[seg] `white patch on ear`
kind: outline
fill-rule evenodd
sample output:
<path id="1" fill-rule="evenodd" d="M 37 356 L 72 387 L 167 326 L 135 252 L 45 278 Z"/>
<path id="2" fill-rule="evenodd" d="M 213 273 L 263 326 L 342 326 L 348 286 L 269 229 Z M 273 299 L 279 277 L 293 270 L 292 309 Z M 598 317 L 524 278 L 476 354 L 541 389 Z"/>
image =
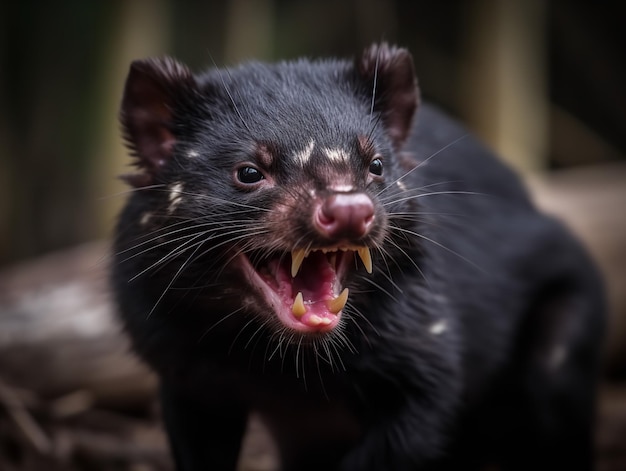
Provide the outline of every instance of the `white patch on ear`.
<path id="1" fill-rule="evenodd" d="M 342 163 L 347 163 L 349 159 L 349 153 L 342 149 L 335 149 L 325 148 L 323 150 L 325 154 L 331 161 L 336 162 Z"/>
<path id="2" fill-rule="evenodd" d="M 198 157 L 200 155 L 197 151 L 193 150 L 189 150 L 186 155 L 187 155 L 187 157 L 192 159 Z"/>
<path id="3" fill-rule="evenodd" d="M 170 213 L 174 212 L 181 202 L 182 200 L 183 184 L 178 182 L 170 186 L 169 199 L 170 205 L 169 203 L 168 212 Z"/>
<path id="4" fill-rule="evenodd" d="M 309 160 L 312 154 L 315 144 L 314 140 L 311 140 L 305 149 L 293 155 L 293 159 L 297 162 L 303 167 Z"/>
<path id="5" fill-rule="evenodd" d="M 448 327 L 446 320 L 439 320 L 431 325 L 429 328 L 429 332 L 434 335 L 439 335 L 447 331 Z"/>

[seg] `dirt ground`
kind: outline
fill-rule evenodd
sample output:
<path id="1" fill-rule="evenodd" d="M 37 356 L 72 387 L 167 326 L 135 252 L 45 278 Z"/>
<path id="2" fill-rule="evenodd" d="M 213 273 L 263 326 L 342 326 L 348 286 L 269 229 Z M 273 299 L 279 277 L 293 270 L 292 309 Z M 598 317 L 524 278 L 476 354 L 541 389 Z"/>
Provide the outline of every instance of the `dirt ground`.
<path id="1" fill-rule="evenodd" d="M 0 383 L 0 471 L 173 471 L 165 436 L 161 428 L 156 401 L 153 397 L 143 403 L 114 408 L 104 408 L 92 405 L 84 393 L 79 392 L 59 398 L 44 400 L 25 390 L 18 390 Z M 597 439 L 597 471 L 626 471 L 626 386 L 606 385 L 601 389 Z M 262 425 L 256 418 L 252 418 L 245 441 L 239 469 L 243 471 L 273 471 L 278 469 L 276 457 L 270 440 Z"/>

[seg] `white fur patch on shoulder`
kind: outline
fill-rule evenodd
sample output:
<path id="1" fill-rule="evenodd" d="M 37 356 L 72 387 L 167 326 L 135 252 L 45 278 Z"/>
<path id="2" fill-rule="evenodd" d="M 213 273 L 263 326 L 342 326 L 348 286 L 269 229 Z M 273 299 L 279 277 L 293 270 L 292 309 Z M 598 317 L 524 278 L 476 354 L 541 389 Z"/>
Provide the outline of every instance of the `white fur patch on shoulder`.
<path id="1" fill-rule="evenodd" d="M 434 335 L 439 335 L 443 333 L 448 330 L 448 325 L 446 321 L 444 320 L 439 320 L 431 325 L 429 328 L 429 332 Z"/>
<path id="2" fill-rule="evenodd" d="M 169 187 L 169 193 L 168 197 L 169 199 L 169 203 L 168 212 L 173 213 L 182 201 L 183 185 L 181 182 L 177 182 Z"/>
<path id="3" fill-rule="evenodd" d="M 556 345 L 550 353 L 548 359 L 548 367 L 554 370 L 559 368 L 566 360 L 568 355 L 568 351 L 565 345 Z"/>
<path id="4" fill-rule="evenodd" d="M 343 163 L 347 163 L 349 159 L 349 153 L 342 149 L 337 148 L 337 149 L 326 148 L 322 150 L 324 153 L 331 161 Z"/>
<path id="5" fill-rule="evenodd" d="M 142 226 L 146 226 L 150 221 L 152 217 L 152 213 L 148 211 L 142 214 L 140 221 L 140 225 Z"/>
<path id="6" fill-rule="evenodd" d="M 306 148 L 301 151 L 294 154 L 293 159 L 297 162 L 303 167 L 310 159 L 314 149 L 315 143 L 312 138 L 306 147 Z"/>

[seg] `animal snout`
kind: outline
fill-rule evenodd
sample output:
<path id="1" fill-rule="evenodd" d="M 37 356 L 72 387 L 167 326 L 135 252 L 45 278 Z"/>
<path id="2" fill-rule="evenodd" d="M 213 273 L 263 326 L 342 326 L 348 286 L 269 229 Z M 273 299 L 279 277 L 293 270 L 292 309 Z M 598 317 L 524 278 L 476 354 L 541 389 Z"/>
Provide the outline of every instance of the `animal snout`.
<path id="1" fill-rule="evenodd" d="M 366 235 L 369 231 L 374 219 L 374 206 L 370 197 L 363 193 L 338 193 L 330 196 L 323 200 L 315 210 L 314 221 L 316 228 L 321 235 L 329 239 L 358 239 Z"/>

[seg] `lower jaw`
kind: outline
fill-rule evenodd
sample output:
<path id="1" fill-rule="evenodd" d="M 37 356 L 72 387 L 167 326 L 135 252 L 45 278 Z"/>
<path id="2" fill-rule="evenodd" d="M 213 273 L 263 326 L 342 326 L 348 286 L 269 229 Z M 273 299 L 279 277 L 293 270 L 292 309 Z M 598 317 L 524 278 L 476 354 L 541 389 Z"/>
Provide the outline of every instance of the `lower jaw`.
<path id="1" fill-rule="evenodd" d="M 302 334 L 318 335 L 333 331 L 339 326 L 342 315 L 342 309 L 335 313 L 327 312 L 318 314 L 312 305 L 319 303 L 327 303 L 327 301 L 318 301 L 314 303 L 303 301 L 305 311 L 295 315 L 293 305 L 289 305 L 283 298 L 268 285 L 246 260 L 243 265 L 250 288 L 250 295 L 246 304 L 264 318 L 271 320 L 280 328 L 284 328 L 295 333 Z"/>
<path id="2" fill-rule="evenodd" d="M 319 315 L 313 312 L 307 312 L 300 316 L 293 316 L 292 307 L 287 305 L 278 295 L 272 293 L 271 299 L 263 299 L 264 303 L 268 304 L 270 312 L 266 314 L 272 316 L 282 327 L 294 332 L 301 334 L 321 334 L 331 332 L 339 326 L 342 315 L 341 311 L 335 314 Z"/>
<path id="3" fill-rule="evenodd" d="M 258 312 L 260 307 L 264 312 L 263 317 L 270 318 L 272 323 L 295 333 L 317 335 L 330 332 L 341 326 L 342 312 L 348 300 L 348 290 L 343 288 L 341 281 L 359 259 L 368 274 L 372 274 L 372 260 L 369 247 L 364 246 L 343 246 L 332 248 L 324 248 L 309 250 L 295 250 L 285 257 L 291 257 L 291 270 L 284 266 L 284 262 L 269 262 L 261 267 L 259 272 L 242 250 L 233 262 L 243 273 L 250 291 L 250 304 L 254 304 L 253 309 Z M 297 286 L 303 283 L 294 283 L 296 275 L 300 276 L 304 269 L 302 264 L 309 256 L 318 257 L 322 254 L 329 257 L 326 266 L 331 266 L 332 274 L 326 273 L 327 281 L 332 282 L 332 288 L 323 290 L 313 296 L 314 300 L 303 299 L 307 294 L 306 288 L 301 292 Z M 278 276 L 276 263 L 283 263 Z M 291 283 L 291 287 L 281 287 L 281 283 Z M 321 266 L 320 273 L 324 273 L 325 267 Z"/>

